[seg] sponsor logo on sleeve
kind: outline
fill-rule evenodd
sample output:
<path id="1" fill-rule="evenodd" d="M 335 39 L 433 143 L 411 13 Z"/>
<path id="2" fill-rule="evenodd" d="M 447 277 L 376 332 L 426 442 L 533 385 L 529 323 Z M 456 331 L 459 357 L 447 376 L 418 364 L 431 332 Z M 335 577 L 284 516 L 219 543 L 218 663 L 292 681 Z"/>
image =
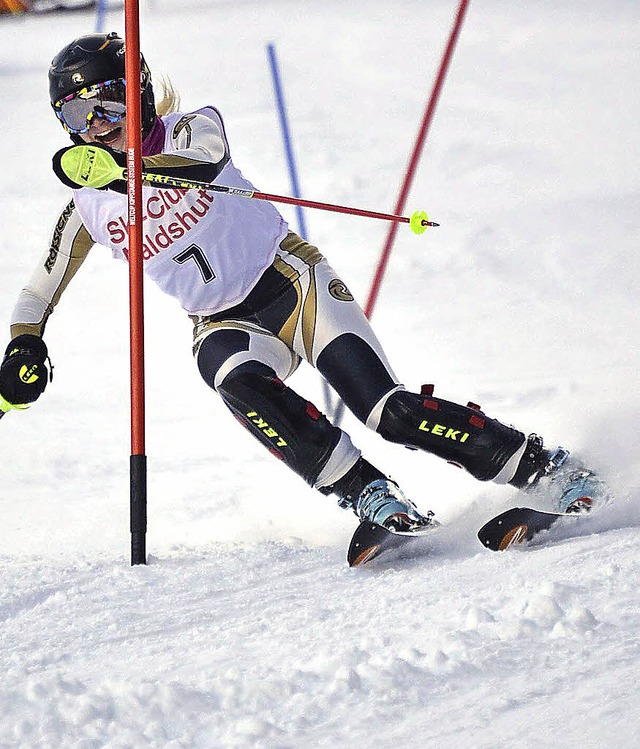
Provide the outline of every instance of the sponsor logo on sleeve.
<path id="1" fill-rule="evenodd" d="M 72 200 L 62 212 L 54 229 L 50 245 L 49 252 L 44 264 L 44 268 L 48 274 L 51 274 L 57 259 L 64 230 L 74 209 L 74 204 Z"/>

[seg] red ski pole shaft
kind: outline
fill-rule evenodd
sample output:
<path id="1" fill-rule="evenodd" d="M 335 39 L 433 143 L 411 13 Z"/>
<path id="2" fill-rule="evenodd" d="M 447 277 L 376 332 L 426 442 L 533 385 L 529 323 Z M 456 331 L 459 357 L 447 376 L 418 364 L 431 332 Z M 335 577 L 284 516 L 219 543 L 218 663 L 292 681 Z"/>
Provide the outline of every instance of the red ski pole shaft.
<path id="1" fill-rule="evenodd" d="M 414 233 L 422 233 L 426 227 L 438 226 L 439 224 L 429 221 L 426 213 L 419 211 L 414 212 L 411 217 L 377 212 L 339 205 L 287 196 L 266 193 L 244 188 L 236 188 L 205 181 L 191 180 L 155 174 L 150 172 L 142 172 L 142 179 L 147 183 L 170 187 L 176 187 L 184 189 L 198 189 L 211 191 L 249 199 L 255 199 L 301 206 L 323 210 L 392 221 L 398 223 L 409 223 Z M 123 174 L 117 178 L 126 177 L 126 169 Z"/>
<path id="2" fill-rule="evenodd" d="M 286 196 L 275 195 L 255 191 L 252 197 L 273 202 L 278 202 L 323 210 L 391 221 L 401 223 L 411 223 L 411 218 L 399 215 L 383 213 L 327 203 L 302 199 Z M 426 222 L 425 226 L 438 226 L 432 222 Z"/>

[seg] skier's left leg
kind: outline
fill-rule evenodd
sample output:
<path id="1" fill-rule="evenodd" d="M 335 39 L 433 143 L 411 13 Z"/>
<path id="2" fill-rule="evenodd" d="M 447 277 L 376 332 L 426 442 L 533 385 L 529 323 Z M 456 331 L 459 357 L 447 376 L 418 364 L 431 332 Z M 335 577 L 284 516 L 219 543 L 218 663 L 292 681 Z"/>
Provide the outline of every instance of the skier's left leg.
<path id="1" fill-rule="evenodd" d="M 484 414 L 477 405 L 470 403 L 464 406 L 436 397 L 431 386 L 424 386 L 420 395 L 401 390 L 394 391 L 380 401 L 368 416 L 367 424 L 387 440 L 427 451 L 465 469 L 479 480 L 511 485 L 519 489 L 530 490 L 539 485 L 544 487 L 556 510 L 562 512 L 582 512 L 590 510 L 594 503 L 606 500 L 607 489 L 596 474 L 569 455 L 569 451 L 560 447 L 554 450 L 544 449 L 542 438 L 535 434 L 529 436 Z"/>
<path id="2" fill-rule="evenodd" d="M 488 416 L 474 402 L 462 405 L 435 396 L 433 386 L 423 386 L 420 394 L 407 391 L 399 382 L 389 365 L 377 339 L 364 315 L 356 304 L 339 306 L 325 295 L 324 302 L 333 306 L 340 315 L 340 323 L 336 325 L 334 338 L 325 331 L 326 341 L 314 363 L 339 394 L 347 406 L 360 420 L 387 440 L 430 453 L 464 469 L 479 480 L 511 485 L 527 490 L 544 483 L 556 509 L 562 512 L 583 511 L 605 498 L 605 489 L 597 476 L 574 459 L 565 448 L 544 449 L 542 438 L 535 434 L 529 435 Z"/>
<path id="3" fill-rule="evenodd" d="M 408 392 L 394 374 L 380 344 L 364 314 L 345 285 L 322 257 L 298 278 L 299 307 L 303 312 L 288 330 L 290 346 L 315 366 L 336 391 L 355 416 L 387 440 L 423 450 L 463 467 L 479 480 L 506 483 L 513 480 L 526 449 L 527 439 L 523 433 L 483 414 L 478 407 L 471 404 L 464 406 L 435 397 L 429 388 L 420 394 Z M 295 267 L 298 257 L 286 257 L 289 266 Z"/>
<path id="4" fill-rule="evenodd" d="M 478 480 L 510 484 L 523 490 L 533 486 L 542 479 L 553 475 L 564 480 L 556 488 L 558 510 L 571 509 L 580 491 L 585 489 L 585 472 L 576 473 L 576 463 L 567 463 L 568 451 L 559 448 L 554 451 L 544 450 L 541 438 L 536 435 L 526 437 L 524 433 L 484 414 L 476 404 L 461 405 L 435 396 L 431 386 L 423 386 L 420 394 L 407 391 L 391 369 L 383 350 L 368 321 L 348 290 L 323 258 L 303 279 L 302 294 L 305 300 L 313 294 L 313 318 L 300 321 L 292 337 L 293 342 L 302 341 L 297 350 L 315 366 L 338 393 L 346 405 L 360 420 L 387 440 L 430 453 L 465 469 Z"/>

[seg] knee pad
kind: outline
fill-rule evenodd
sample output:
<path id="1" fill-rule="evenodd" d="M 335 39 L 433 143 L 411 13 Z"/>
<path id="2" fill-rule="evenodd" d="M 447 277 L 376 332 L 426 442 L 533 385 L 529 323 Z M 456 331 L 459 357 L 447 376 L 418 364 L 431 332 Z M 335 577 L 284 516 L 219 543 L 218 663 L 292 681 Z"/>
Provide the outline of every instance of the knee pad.
<path id="1" fill-rule="evenodd" d="M 336 473 L 345 472 L 355 461 L 359 454 L 342 431 L 330 423 L 311 402 L 307 401 L 285 385 L 269 367 L 258 364 L 240 366 L 231 372 L 217 388 L 225 403 L 243 425 L 273 454 L 280 459 L 312 486 L 319 486 L 330 483 Z M 337 465 L 334 452 L 341 441 L 343 446 L 339 452 L 349 465 Z"/>
<path id="2" fill-rule="evenodd" d="M 420 395 L 404 391 L 397 391 L 390 396 L 385 404 L 377 431 L 383 438 L 412 448 L 424 450 L 463 468 L 480 481 L 507 482 L 515 471 L 526 441 L 525 434 L 486 416 L 474 403 L 463 406 L 434 397 L 432 386 L 425 386 Z"/>
<path id="3" fill-rule="evenodd" d="M 194 348 L 198 368 L 203 379 L 212 389 L 218 389 L 218 385 L 232 371 L 242 366 L 249 366 L 260 363 L 271 373 L 285 380 L 297 368 L 300 359 L 285 343 L 267 331 L 245 325 L 230 320 L 222 322 L 200 338 Z"/>

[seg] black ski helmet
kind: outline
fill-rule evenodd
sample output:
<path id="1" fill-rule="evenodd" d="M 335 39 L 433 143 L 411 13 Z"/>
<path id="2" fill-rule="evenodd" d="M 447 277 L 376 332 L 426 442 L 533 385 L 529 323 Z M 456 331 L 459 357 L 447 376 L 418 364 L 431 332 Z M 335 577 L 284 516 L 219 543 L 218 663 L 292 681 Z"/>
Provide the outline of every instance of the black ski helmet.
<path id="1" fill-rule="evenodd" d="M 61 99 L 87 86 L 118 78 L 125 78 L 125 64 L 124 41 L 115 31 L 107 34 L 99 33 L 90 34 L 79 37 L 63 48 L 54 58 L 49 69 L 49 85 L 50 101 L 52 106 Z M 141 54 L 141 100 L 142 138 L 146 137 L 153 126 L 156 116 L 155 104 L 150 70 Z M 82 142 L 79 136 L 71 134 L 73 142 Z"/>

